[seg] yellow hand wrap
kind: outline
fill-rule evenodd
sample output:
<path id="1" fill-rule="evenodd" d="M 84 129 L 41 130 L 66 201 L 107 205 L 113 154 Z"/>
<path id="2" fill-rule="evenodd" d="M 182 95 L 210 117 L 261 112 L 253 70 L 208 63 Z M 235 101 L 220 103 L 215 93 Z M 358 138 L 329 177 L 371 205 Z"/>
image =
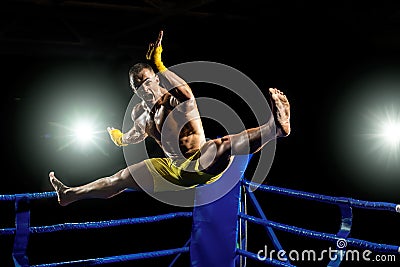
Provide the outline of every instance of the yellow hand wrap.
<path id="1" fill-rule="evenodd" d="M 121 131 L 117 129 L 113 129 L 109 131 L 110 136 L 113 142 L 118 146 L 125 146 L 128 144 L 124 144 L 122 141 L 122 137 L 123 135 Z"/>
<path id="2" fill-rule="evenodd" d="M 154 63 L 159 71 L 162 72 L 168 69 L 164 66 L 164 65 L 161 58 L 161 54 L 163 50 L 161 45 L 154 48 L 154 46 L 150 47 L 148 53 L 147 51 L 146 58 L 149 60 L 153 60 Z"/>

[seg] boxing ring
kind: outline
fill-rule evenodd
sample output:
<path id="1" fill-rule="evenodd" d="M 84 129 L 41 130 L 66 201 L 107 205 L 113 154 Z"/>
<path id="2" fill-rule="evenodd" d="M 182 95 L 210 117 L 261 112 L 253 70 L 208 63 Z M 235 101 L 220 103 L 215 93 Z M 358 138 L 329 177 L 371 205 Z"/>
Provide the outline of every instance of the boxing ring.
<path id="1" fill-rule="evenodd" d="M 349 237 L 352 228 L 353 208 L 376 210 L 381 210 L 389 212 L 400 212 L 400 206 L 392 203 L 382 202 L 372 202 L 342 197 L 335 197 L 294 190 L 273 186 L 255 184 L 249 181 L 242 175 L 238 183 L 223 197 L 209 204 L 194 207 L 192 212 L 178 212 L 145 217 L 75 223 L 74 222 L 41 226 L 30 226 L 31 213 L 30 202 L 39 199 L 53 199 L 57 197 L 56 192 L 47 192 L 5 195 L 0 195 L 0 202 L 14 202 L 15 212 L 15 227 L 0 229 L 0 243 L 4 236 L 13 236 L 14 240 L 11 258 L 15 267 L 94 266 L 150 259 L 168 256 L 175 256 L 169 266 L 173 266 L 182 254 L 190 254 L 190 262 L 185 266 L 198 267 L 218 266 L 223 267 L 246 267 L 250 260 L 263 263 L 270 266 L 295 266 L 286 256 L 284 259 L 262 258 L 255 252 L 247 250 L 248 244 L 247 229 L 253 224 L 261 225 L 265 230 L 268 237 L 272 242 L 276 250 L 284 250 L 274 231 L 281 231 L 308 238 L 322 240 L 330 242 L 337 248 L 336 253 L 340 256 L 351 247 L 369 250 L 373 252 L 392 254 L 396 255 L 400 253 L 400 247 L 392 244 L 382 244 Z M 96 229 L 139 224 L 153 223 L 178 218 L 187 218 L 192 220 L 192 231 L 189 239 L 182 247 L 153 251 L 78 260 L 30 265 L 28 257 L 28 244 L 31 236 L 46 233 L 54 233 L 62 231 L 70 231 Z M 282 196 L 321 202 L 327 205 L 335 205 L 341 209 L 341 222 L 338 233 L 325 233 L 272 221 L 267 218 L 252 189 L 253 185 L 257 187 L 257 192 L 284 195 Z M 343 257 L 336 257 L 326 266 L 335 267 L 341 264 Z M 249 203 L 257 212 L 257 217 L 247 213 Z M 340 246 L 340 242 L 346 242 L 346 247 Z M 245 157 L 246 165 L 250 158 Z"/>

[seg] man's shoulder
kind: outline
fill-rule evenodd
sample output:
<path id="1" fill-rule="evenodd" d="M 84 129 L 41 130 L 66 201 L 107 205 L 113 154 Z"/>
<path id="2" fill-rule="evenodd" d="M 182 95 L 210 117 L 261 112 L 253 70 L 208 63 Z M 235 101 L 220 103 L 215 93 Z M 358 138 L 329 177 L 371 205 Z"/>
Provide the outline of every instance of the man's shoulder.
<path id="1" fill-rule="evenodd" d="M 171 94 L 169 93 L 168 93 L 164 95 L 164 102 L 163 100 L 164 105 L 166 104 L 170 106 L 171 108 L 175 108 L 177 106 L 181 103 L 178 99 Z"/>
<path id="2" fill-rule="evenodd" d="M 177 111 L 184 112 L 188 112 L 196 108 L 195 98 L 192 98 L 182 102 L 176 97 L 169 93 L 166 93 L 163 97 L 161 103 L 162 106 L 166 107 L 171 110 L 176 108 Z"/>
<path id="3" fill-rule="evenodd" d="M 140 102 L 134 106 L 132 110 L 132 117 L 135 118 L 136 118 L 147 112 L 147 110 L 144 103 L 142 102 Z"/>

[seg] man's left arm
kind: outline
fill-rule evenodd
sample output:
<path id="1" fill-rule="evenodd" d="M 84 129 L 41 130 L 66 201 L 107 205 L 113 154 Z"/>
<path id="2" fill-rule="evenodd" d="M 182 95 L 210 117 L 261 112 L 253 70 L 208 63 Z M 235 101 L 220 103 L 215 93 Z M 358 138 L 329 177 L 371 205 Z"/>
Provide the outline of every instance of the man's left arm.
<path id="1" fill-rule="evenodd" d="M 146 132 L 146 128 L 147 114 L 144 108 L 142 103 L 139 103 L 133 108 L 131 116 L 133 121 L 133 126 L 130 130 L 123 134 L 120 129 L 115 129 L 112 127 L 108 127 L 107 129 L 112 140 L 117 146 L 126 146 L 129 144 L 136 144 L 143 141 L 147 138 L 148 134 Z"/>

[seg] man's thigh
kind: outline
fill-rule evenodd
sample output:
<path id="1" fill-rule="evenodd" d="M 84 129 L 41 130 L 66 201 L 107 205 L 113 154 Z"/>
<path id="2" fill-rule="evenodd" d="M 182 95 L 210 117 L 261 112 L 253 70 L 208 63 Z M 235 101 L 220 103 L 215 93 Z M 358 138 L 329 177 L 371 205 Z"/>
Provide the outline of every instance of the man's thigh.
<path id="1" fill-rule="evenodd" d="M 154 187 L 153 177 L 151 174 L 146 165 L 144 161 L 128 166 L 124 171 L 122 175 L 126 180 L 130 188 L 153 192 Z"/>
<path id="2" fill-rule="evenodd" d="M 231 157 L 230 141 L 223 138 L 219 138 L 217 139 L 209 140 L 202 146 L 201 150 L 200 163 L 202 171 L 212 174 L 218 174 L 225 170 L 229 165 L 231 161 L 232 155 Z"/>

